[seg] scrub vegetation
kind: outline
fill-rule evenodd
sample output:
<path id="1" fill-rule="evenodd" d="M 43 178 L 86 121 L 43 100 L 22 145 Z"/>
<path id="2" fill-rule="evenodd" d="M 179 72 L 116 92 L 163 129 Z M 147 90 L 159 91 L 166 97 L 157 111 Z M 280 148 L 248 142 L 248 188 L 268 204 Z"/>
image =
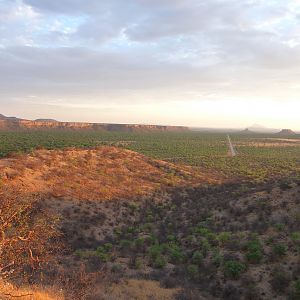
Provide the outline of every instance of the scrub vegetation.
<path id="1" fill-rule="evenodd" d="M 230 135 L 238 153 L 236 157 L 229 156 L 226 135 L 207 133 L 143 133 L 47 132 L 5 133 L 1 132 L 0 187 L 0 299 L 10 299 L 15 296 L 32 297 L 37 299 L 165 299 L 299 299 L 300 261 L 300 190 L 299 165 L 300 149 L 297 138 L 280 140 L 260 135 L 251 136 Z"/>
<path id="2" fill-rule="evenodd" d="M 178 133 L 174 132 L 160 133 L 132 133 L 110 132 L 50 131 L 29 131 L 27 132 L 0 132 L 0 157 L 4 157 L 18 153 L 31 152 L 36 148 L 55 149 L 62 149 L 67 147 L 88 148 L 106 145 L 120 147 L 135 151 L 156 159 L 214 170 L 230 177 L 236 176 L 242 179 L 263 182 L 275 178 L 293 175 L 299 171 L 300 137 L 296 135 L 291 138 L 274 138 L 274 134 L 269 136 L 258 134 L 251 135 L 232 134 L 231 137 L 239 155 L 233 160 L 229 155 L 226 134 L 190 132 Z"/>

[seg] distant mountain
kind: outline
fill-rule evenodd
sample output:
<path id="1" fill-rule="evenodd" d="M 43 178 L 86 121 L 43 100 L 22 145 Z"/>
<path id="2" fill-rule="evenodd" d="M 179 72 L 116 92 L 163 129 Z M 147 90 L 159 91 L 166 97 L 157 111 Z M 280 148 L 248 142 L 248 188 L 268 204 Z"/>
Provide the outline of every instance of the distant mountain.
<path id="1" fill-rule="evenodd" d="M 274 133 L 278 132 L 279 129 L 269 128 L 266 127 L 258 124 L 253 124 L 252 126 L 248 127 L 249 130 L 253 132 L 260 133 Z"/>
<path id="2" fill-rule="evenodd" d="M 191 130 L 187 127 L 183 126 L 175 126 L 153 125 L 129 124 L 118 124 L 96 123 L 70 122 L 61 122 L 51 119 L 26 120 L 13 117 L 7 117 L 1 114 L 0 115 L 0 131 L 18 131 L 41 130 L 53 130 L 86 131 L 97 131 L 136 132 L 178 132 L 185 132 Z"/>
<path id="3" fill-rule="evenodd" d="M 249 134 L 253 134 L 258 133 L 251 130 L 248 128 L 245 129 L 237 133 L 245 135 Z"/>
<path id="4" fill-rule="evenodd" d="M 2 114 L 0 114 L 0 120 L 13 120 L 18 121 L 16 120 L 21 120 L 21 119 L 14 117 L 9 117 L 5 116 Z"/>
<path id="5" fill-rule="evenodd" d="M 290 129 L 282 129 L 281 131 L 276 134 L 278 135 L 285 136 L 289 136 L 296 135 L 296 133 Z"/>

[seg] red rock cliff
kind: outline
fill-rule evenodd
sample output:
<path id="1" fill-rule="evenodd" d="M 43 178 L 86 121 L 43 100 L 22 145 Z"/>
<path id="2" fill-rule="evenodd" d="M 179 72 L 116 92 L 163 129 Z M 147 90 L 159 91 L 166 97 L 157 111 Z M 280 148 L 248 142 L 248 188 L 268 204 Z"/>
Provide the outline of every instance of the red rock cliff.
<path id="1" fill-rule="evenodd" d="M 4 131 L 6 130 L 10 131 L 29 130 L 83 130 L 106 131 L 112 131 L 135 132 L 160 132 L 169 131 L 180 132 L 189 131 L 189 127 L 177 126 L 148 125 L 128 124 L 115 124 L 89 123 L 75 122 L 41 121 L 19 120 L 15 120 L 5 119 L 0 121 L 0 130 Z"/>

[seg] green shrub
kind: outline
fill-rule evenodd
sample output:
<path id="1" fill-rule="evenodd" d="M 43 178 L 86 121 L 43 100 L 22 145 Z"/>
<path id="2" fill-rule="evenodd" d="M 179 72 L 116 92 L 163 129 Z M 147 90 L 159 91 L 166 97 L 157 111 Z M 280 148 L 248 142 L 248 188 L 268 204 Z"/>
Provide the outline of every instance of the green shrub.
<path id="1" fill-rule="evenodd" d="M 218 240 L 218 235 L 212 232 L 208 233 L 206 237 L 207 237 L 208 241 L 213 244 L 217 244 Z"/>
<path id="2" fill-rule="evenodd" d="M 273 246 L 273 253 L 277 256 L 284 256 L 286 254 L 287 250 L 286 246 L 282 244 L 277 244 Z"/>
<path id="3" fill-rule="evenodd" d="M 146 218 L 147 222 L 148 222 L 150 223 L 154 221 L 154 218 L 152 214 L 150 214 L 152 213 L 148 214 Z"/>
<path id="4" fill-rule="evenodd" d="M 300 254 L 300 232 L 295 232 L 291 234 L 291 238 L 294 243 L 296 247 L 296 249 Z"/>
<path id="5" fill-rule="evenodd" d="M 206 257 L 211 247 L 210 244 L 207 239 L 203 238 L 201 242 L 201 248 L 203 256 Z"/>
<path id="6" fill-rule="evenodd" d="M 189 234 L 186 238 L 189 243 L 195 244 L 197 241 L 197 237 L 195 235 L 191 234 Z"/>
<path id="7" fill-rule="evenodd" d="M 176 240 L 176 236 L 174 235 L 168 235 L 167 238 L 168 241 L 171 242 L 175 242 Z"/>
<path id="8" fill-rule="evenodd" d="M 268 237 L 265 242 L 267 245 L 270 245 L 274 243 L 274 237 Z"/>
<path id="9" fill-rule="evenodd" d="M 74 255 L 80 258 L 86 258 L 87 256 L 86 251 L 79 249 L 77 249 L 74 253 Z"/>
<path id="10" fill-rule="evenodd" d="M 212 232 L 207 228 L 200 226 L 199 226 L 195 229 L 195 233 L 196 233 L 200 235 L 205 237 Z"/>
<path id="11" fill-rule="evenodd" d="M 221 265 L 222 261 L 222 256 L 219 250 L 218 249 L 214 249 L 213 251 L 213 255 L 212 260 L 213 264 L 218 267 Z"/>
<path id="12" fill-rule="evenodd" d="M 285 227 L 285 225 L 283 224 L 275 224 L 274 226 L 277 231 L 283 231 Z"/>
<path id="13" fill-rule="evenodd" d="M 105 262 L 109 261 L 110 257 L 110 256 L 106 251 L 104 247 L 98 247 L 95 252 L 95 255 L 100 258 L 101 262 Z"/>
<path id="14" fill-rule="evenodd" d="M 187 269 L 187 273 L 188 277 L 194 280 L 198 279 L 199 275 L 199 270 L 197 265 L 191 264 L 192 265 L 188 265 Z"/>
<path id="15" fill-rule="evenodd" d="M 181 263 L 183 262 L 185 257 L 184 254 L 180 248 L 180 247 L 175 244 L 169 244 L 167 247 L 167 252 L 169 256 L 172 263 L 177 264 Z"/>
<path id="16" fill-rule="evenodd" d="M 147 232 L 152 232 L 154 227 L 153 224 L 149 223 L 145 223 L 143 226 L 143 230 Z"/>
<path id="17" fill-rule="evenodd" d="M 102 246 L 104 247 L 105 251 L 110 252 L 112 250 L 113 246 L 111 243 L 107 243 Z"/>
<path id="18" fill-rule="evenodd" d="M 291 299 L 295 300 L 299 300 L 300 298 L 300 280 L 299 280 L 295 282 L 294 283 L 292 289 Z"/>
<path id="19" fill-rule="evenodd" d="M 148 253 L 151 259 L 154 260 L 159 256 L 161 255 L 163 250 L 163 246 L 156 244 L 157 245 L 153 245 L 149 247 Z"/>
<path id="20" fill-rule="evenodd" d="M 170 230 L 174 229 L 173 228 L 173 223 L 169 222 L 167 225 L 167 228 Z"/>
<path id="21" fill-rule="evenodd" d="M 104 263 L 104 262 L 108 262 L 110 257 L 109 256 L 107 253 L 98 253 L 97 251 L 96 256 L 99 257 L 100 261 Z"/>
<path id="22" fill-rule="evenodd" d="M 260 263 L 263 257 L 263 249 L 261 243 L 260 244 L 259 240 L 251 240 L 247 245 L 247 249 L 246 256 L 247 260 L 251 263 Z"/>
<path id="23" fill-rule="evenodd" d="M 105 253 L 106 251 L 104 247 L 103 246 L 99 246 L 98 248 L 97 246 L 96 252 L 101 253 Z"/>
<path id="24" fill-rule="evenodd" d="M 134 262 L 134 268 L 137 269 L 142 269 L 143 265 L 143 260 L 139 258 L 136 258 Z"/>
<path id="25" fill-rule="evenodd" d="M 217 238 L 222 245 L 224 245 L 229 241 L 231 237 L 231 233 L 229 232 L 223 232 L 219 234 Z"/>
<path id="26" fill-rule="evenodd" d="M 132 203 L 128 205 L 128 207 L 131 211 L 135 211 L 139 208 L 138 207 L 136 204 Z"/>
<path id="27" fill-rule="evenodd" d="M 193 264 L 195 264 L 200 265 L 203 261 L 204 258 L 202 253 L 200 251 L 196 251 L 193 253 L 192 260 Z"/>
<path id="28" fill-rule="evenodd" d="M 137 238 L 134 242 L 134 244 L 137 249 L 141 249 L 144 245 L 145 241 L 145 239 L 146 238 L 141 237 Z"/>
<path id="29" fill-rule="evenodd" d="M 234 260 L 229 260 L 224 263 L 224 275 L 229 278 L 232 279 L 236 280 L 239 279 L 240 275 L 244 272 L 246 271 L 246 265 L 238 261 Z"/>
<path id="30" fill-rule="evenodd" d="M 127 231 L 126 229 L 127 233 L 132 234 L 137 232 L 137 228 L 133 227 L 134 226 L 129 226 L 128 228 L 127 226 Z"/>
<path id="31" fill-rule="evenodd" d="M 162 255 L 158 255 L 155 259 L 153 263 L 153 267 L 158 268 L 164 268 L 167 263 L 167 262 L 164 256 Z"/>
<path id="32" fill-rule="evenodd" d="M 156 236 L 152 234 L 148 237 L 147 238 L 147 242 L 150 244 L 157 244 L 158 242 L 158 240 Z"/>
<path id="33" fill-rule="evenodd" d="M 117 237 L 121 235 L 122 234 L 122 230 L 119 228 L 114 228 L 114 233 Z"/>
<path id="34" fill-rule="evenodd" d="M 295 232 L 291 234 L 291 238 L 294 243 L 296 243 L 300 241 L 300 232 Z"/>
<path id="35" fill-rule="evenodd" d="M 132 244 L 133 243 L 129 240 L 121 240 L 120 242 L 120 246 L 123 250 L 127 250 L 131 248 Z"/>

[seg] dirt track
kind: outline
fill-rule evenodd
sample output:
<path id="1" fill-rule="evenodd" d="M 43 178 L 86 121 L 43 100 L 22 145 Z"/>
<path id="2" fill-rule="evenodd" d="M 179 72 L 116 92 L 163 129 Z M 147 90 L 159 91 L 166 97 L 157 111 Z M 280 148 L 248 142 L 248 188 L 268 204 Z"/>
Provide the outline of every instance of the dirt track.
<path id="1" fill-rule="evenodd" d="M 231 139 L 229 135 L 227 135 L 228 142 L 229 146 L 230 154 L 232 157 L 236 156 L 237 154 L 233 146 Z"/>

